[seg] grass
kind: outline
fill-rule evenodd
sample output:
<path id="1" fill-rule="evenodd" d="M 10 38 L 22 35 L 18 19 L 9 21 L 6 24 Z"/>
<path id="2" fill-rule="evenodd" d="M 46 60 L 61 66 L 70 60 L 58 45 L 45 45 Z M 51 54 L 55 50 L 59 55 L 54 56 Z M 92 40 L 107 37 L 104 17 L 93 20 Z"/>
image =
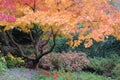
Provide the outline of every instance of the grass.
<path id="1" fill-rule="evenodd" d="M 0 74 L 0 80 L 37 80 L 35 79 L 37 75 L 38 76 L 39 76 L 38 72 L 34 70 L 30 70 L 25 68 L 13 68 L 15 69 L 10 69 L 5 72 L 2 74 Z"/>
<path id="2" fill-rule="evenodd" d="M 112 80 L 109 76 L 109 78 L 95 74 L 96 73 L 84 72 L 75 72 L 76 76 L 80 79 L 78 80 Z"/>
<path id="3" fill-rule="evenodd" d="M 34 71 L 36 70 L 31 70 L 24 68 L 13 68 L 15 69 L 10 69 L 3 74 L 0 74 L 0 80 L 113 80 L 111 78 L 103 77 L 105 76 L 100 76 L 94 73 L 84 72 L 73 72 L 69 79 L 68 79 L 64 76 L 63 78 L 63 75 L 67 75 L 66 76 L 71 72 L 66 73 L 61 71 L 57 71 L 58 75 L 59 73 L 59 78 L 54 79 L 53 77 L 55 76 L 50 76 L 52 77 L 44 75 L 43 76 L 42 72 Z M 55 73 L 56 75 L 56 71 L 53 71 L 52 74 L 54 74 Z"/>

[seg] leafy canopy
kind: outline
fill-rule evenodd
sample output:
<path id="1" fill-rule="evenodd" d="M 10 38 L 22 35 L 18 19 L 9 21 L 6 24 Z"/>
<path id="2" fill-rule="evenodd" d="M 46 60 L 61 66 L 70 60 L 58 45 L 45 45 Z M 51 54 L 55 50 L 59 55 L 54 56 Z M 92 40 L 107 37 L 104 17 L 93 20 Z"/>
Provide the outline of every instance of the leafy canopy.
<path id="1" fill-rule="evenodd" d="M 116 37 L 119 41 L 120 39 L 120 11 L 116 8 L 111 5 L 110 2 L 112 1 L 116 2 L 113 0 L 0 0 L 0 25 L 4 27 L 5 30 L 9 30 L 19 26 L 20 27 L 22 31 L 29 32 L 31 28 L 35 27 L 34 26 L 33 23 L 39 24 L 41 25 L 40 28 L 45 32 L 50 31 L 52 27 L 53 28 L 53 32 L 57 32 L 55 31 L 59 30 L 59 34 L 60 34 L 70 38 L 70 40 L 71 41 L 67 42 L 70 46 L 75 47 L 77 47 L 84 39 L 85 43 L 85 47 L 88 47 L 92 45 L 92 39 L 96 40 L 97 41 L 105 41 L 103 40 L 109 36 L 107 35 L 112 35 Z M 79 36 L 77 40 L 73 40 L 72 35 L 76 33 L 79 33 Z M 78 26 L 82 24 L 82 27 L 78 27 Z"/>

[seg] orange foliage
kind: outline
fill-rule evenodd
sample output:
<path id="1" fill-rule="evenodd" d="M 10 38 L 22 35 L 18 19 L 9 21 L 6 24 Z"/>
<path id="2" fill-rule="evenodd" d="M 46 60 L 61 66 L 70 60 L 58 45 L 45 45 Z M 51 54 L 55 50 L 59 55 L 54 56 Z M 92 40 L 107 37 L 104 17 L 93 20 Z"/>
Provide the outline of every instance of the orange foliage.
<path id="1" fill-rule="evenodd" d="M 107 35 L 112 35 L 116 37 L 119 41 L 120 39 L 120 10 L 119 12 L 116 8 L 109 4 L 109 0 L 16 0 L 12 1 L 15 3 L 10 3 L 9 2 L 8 7 L 5 2 L 10 1 L 12 0 L 3 0 L 3 2 L 0 1 L 0 10 L 4 11 L 3 12 L 11 14 L 16 16 L 16 21 L 11 23 L 8 22 L 7 24 L 0 21 L 0 26 L 1 24 L 5 26 L 5 30 L 8 30 L 13 28 L 17 26 L 20 26 L 21 30 L 28 32 L 29 32 L 30 28 L 33 28 L 33 23 L 35 23 L 40 24 L 42 29 L 45 31 L 49 31 L 51 27 L 55 30 L 54 31 L 58 30 L 59 28 L 59 34 L 63 35 L 70 38 L 70 42 L 67 43 L 71 45 L 69 46 L 77 47 L 84 39 L 85 41 L 85 47 L 88 47 L 92 45 L 92 39 L 96 40 L 97 41 L 105 41 L 103 40 L 109 36 Z M 72 38 L 72 33 L 79 33 L 79 37 L 78 40 L 73 41 Z M 79 24 L 83 24 L 85 26 L 82 28 L 77 29 L 77 24 L 78 26 Z M 13 11 L 11 11 L 7 9 L 11 9 Z M 4 6 L 4 10 L 3 8 Z"/>

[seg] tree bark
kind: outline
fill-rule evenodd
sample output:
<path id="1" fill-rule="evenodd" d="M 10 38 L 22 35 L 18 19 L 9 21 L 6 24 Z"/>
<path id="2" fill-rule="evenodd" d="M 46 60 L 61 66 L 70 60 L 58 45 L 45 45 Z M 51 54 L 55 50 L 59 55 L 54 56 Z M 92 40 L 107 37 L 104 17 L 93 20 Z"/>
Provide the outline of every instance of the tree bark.
<path id="1" fill-rule="evenodd" d="M 11 32 L 13 30 L 9 31 L 4 32 L 5 37 L 4 35 L 6 42 L 4 42 L 8 45 L 10 45 L 8 46 L 12 48 L 12 46 L 8 43 L 13 43 L 11 44 L 15 46 L 13 47 L 17 47 L 16 48 L 19 52 L 21 54 L 13 54 L 15 55 L 23 57 L 26 62 L 27 66 L 26 67 L 32 68 L 36 68 L 36 67 L 38 64 L 40 59 L 44 56 L 52 52 L 56 44 L 56 40 L 57 32 L 58 32 L 57 30 L 54 34 L 53 31 L 52 29 L 51 32 L 46 33 L 48 37 L 48 39 L 44 41 L 45 40 L 40 39 L 43 37 L 39 37 L 41 36 L 46 36 L 43 34 L 39 34 L 41 35 L 37 38 L 34 39 L 32 35 L 32 33 L 30 33 L 30 38 L 31 36 L 32 41 L 37 41 L 31 45 L 35 46 L 34 47 L 35 53 L 34 51 L 35 57 L 31 57 L 27 55 L 25 55 L 25 54 L 22 48 L 23 48 L 22 45 L 19 44 L 15 41 Z M 47 46 L 51 37 L 53 38 L 53 45 L 48 47 L 50 48 L 47 50 L 45 48 L 46 44 Z"/>

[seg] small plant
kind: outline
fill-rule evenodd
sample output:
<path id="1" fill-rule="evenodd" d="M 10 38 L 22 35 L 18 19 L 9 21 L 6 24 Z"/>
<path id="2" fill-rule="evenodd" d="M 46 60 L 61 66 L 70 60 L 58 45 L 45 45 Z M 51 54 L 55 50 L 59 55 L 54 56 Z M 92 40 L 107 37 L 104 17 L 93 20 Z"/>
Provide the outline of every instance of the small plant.
<path id="1" fill-rule="evenodd" d="M 97 57 L 93 58 L 90 58 L 90 65 L 88 67 L 94 70 L 96 71 L 94 72 L 104 72 L 102 73 L 107 72 L 111 73 L 111 70 L 114 68 L 115 64 L 112 59 L 108 58 L 102 58 Z"/>
<path id="2" fill-rule="evenodd" d="M 109 57 L 104 58 L 100 57 L 89 58 L 90 62 L 90 64 L 86 69 L 86 70 L 97 73 L 98 74 L 111 77 L 115 79 L 118 77 L 119 74 L 120 76 L 119 71 L 120 73 L 119 68 L 120 68 L 119 65 L 120 61 L 120 57 L 116 54 L 114 54 Z"/>
<path id="3" fill-rule="evenodd" d="M 60 71 L 56 71 L 48 72 L 44 71 L 43 73 L 46 73 L 43 75 L 41 75 L 40 80 L 43 80 L 41 79 L 46 80 L 78 80 L 76 76 L 70 72 L 66 72 L 63 70 L 58 70 Z"/>
<path id="4" fill-rule="evenodd" d="M 5 58 L 8 68 L 9 67 L 21 66 L 24 62 L 24 60 L 20 57 L 16 57 L 14 56 L 10 53 L 8 53 L 8 54 Z"/>
<path id="5" fill-rule="evenodd" d="M 0 62 L 0 73 L 6 71 L 7 71 L 7 67 L 5 63 L 1 61 Z"/>
<path id="6" fill-rule="evenodd" d="M 1 53 L 0 56 L 0 72 L 2 72 L 7 71 L 7 67 L 6 62 L 4 57 L 2 57 Z"/>
<path id="7" fill-rule="evenodd" d="M 113 77 L 119 80 L 120 80 L 120 64 L 119 62 L 113 70 L 112 73 L 113 73 Z"/>
<path id="8" fill-rule="evenodd" d="M 78 80 L 113 80 L 109 77 L 107 77 L 95 74 L 96 73 L 84 72 L 74 72 L 74 73 L 78 78 Z"/>

